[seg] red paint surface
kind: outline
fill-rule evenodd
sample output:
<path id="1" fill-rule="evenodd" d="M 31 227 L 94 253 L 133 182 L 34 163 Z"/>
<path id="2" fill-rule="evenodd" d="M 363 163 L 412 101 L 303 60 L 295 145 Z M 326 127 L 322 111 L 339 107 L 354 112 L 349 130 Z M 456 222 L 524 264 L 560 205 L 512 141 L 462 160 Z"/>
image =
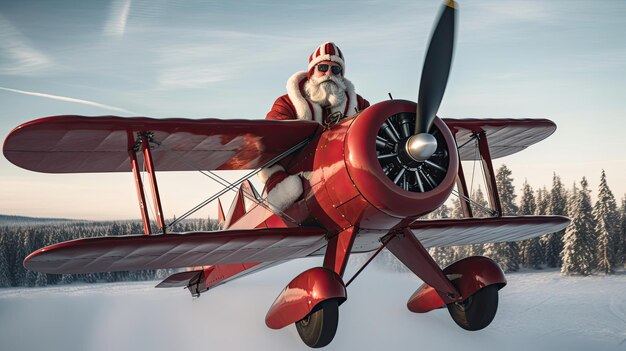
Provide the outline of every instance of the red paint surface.
<path id="1" fill-rule="evenodd" d="M 471 296 L 484 287 L 496 284 L 501 288 L 505 286 L 507 282 L 503 272 L 497 264 L 492 260 L 486 257 L 478 256 L 473 256 L 457 261 L 443 270 L 444 274 L 450 279 L 460 292 L 464 301 Z M 424 313 L 445 306 L 446 302 L 443 301 L 435 289 L 427 284 L 424 284 L 408 299 L 407 306 L 410 311 L 417 313 Z"/>
<path id="2" fill-rule="evenodd" d="M 428 213 L 440 206 L 449 196 L 455 183 L 458 167 L 458 158 L 455 152 L 456 146 L 452 134 L 441 120 L 436 118 L 434 122 L 444 135 L 450 155 L 447 175 L 436 189 L 423 193 L 408 192 L 396 185 L 384 174 L 376 157 L 375 142 L 376 135 L 382 124 L 387 118 L 393 115 L 404 112 L 414 113 L 417 104 L 403 100 L 391 100 L 375 104 L 362 112 L 350 127 L 345 138 L 345 161 L 347 170 L 352 181 L 358 190 L 369 203 L 378 210 L 391 216 L 400 218 L 411 217 L 415 218 L 423 214 Z"/>
<path id="3" fill-rule="evenodd" d="M 93 117 L 75 116 L 54 116 L 27 122 L 14 129 L 5 140 L 3 150 L 5 157 L 17 166 L 38 172 L 59 173 L 119 172 L 131 172 L 128 151 L 134 147 L 137 139 L 137 132 L 154 132 L 152 141 L 160 145 L 151 151 L 156 171 L 178 171 L 246 169 L 254 169 L 301 141 L 315 134 L 320 125 L 310 121 L 231 120 L 205 119 L 192 120 L 179 118 L 157 119 L 143 117 L 125 118 L 110 116 Z"/>
<path id="4" fill-rule="evenodd" d="M 414 293 L 409 299 L 407 303 L 407 308 L 411 311 L 415 313 L 425 313 L 438 308 L 445 306 L 445 303 L 440 297 L 436 290 L 427 284 L 422 284 Z"/>
<path id="5" fill-rule="evenodd" d="M 343 276 L 354 241 L 358 231 L 356 227 L 352 227 L 343 231 L 336 236 L 329 240 L 326 250 L 323 266 L 337 273 L 341 278 Z"/>
<path id="6" fill-rule="evenodd" d="M 487 257 L 477 256 L 472 256 L 460 260 L 445 268 L 444 273 L 449 276 L 453 283 L 459 290 L 464 299 L 468 298 L 479 290 L 489 285 L 498 284 L 501 289 L 507 282 L 504 273 L 497 263 Z"/>
<path id="7" fill-rule="evenodd" d="M 228 213 L 225 218 L 224 224 L 224 228 L 227 229 L 234 223 L 236 222 L 244 216 L 246 212 L 244 197 L 243 188 L 240 187 L 235 196 L 232 203 Z"/>
<path id="8" fill-rule="evenodd" d="M 405 229 L 402 233 L 398 233 L 395 237 L 390 240 L 386 247 L 390 252 L 400 260 L 403 264 L 420 278 L 423 282 L 435 288 L 443 301 L 447 303 L 455 302 L 460 294 L 452 283 L 448 279 L 420 242 L 415 237 L 409 229 Z"/>
<path id="9" fill-rule="evenodd" d="M 36 251 L 24 261 L 27 268 L 48 273 L 72 273 L 213 265 L 204 273 L 210 284 L 217 284 L 248 269 L 254 269 L 276 261 L 326 253 L 325 266 L 331 269 L 316 272 L 331 272 L 340 278 L 353 246 L 362 251 L 376 249 L 378 240 L 391 229 L 403 230 L 416 218 L 439 207 L 450 195 L 459 173 L 459 155 L 449 126 L 453 129 L 459 144 L 478 132 L 489 137 L 490 158 L 500 157 L 520 150 L 550 135 L 556 127 L 548 120 L 443 120 L 436 118 L 434 122 L 443 135 L 450 154 L 447 175 L 436 189 L 423 193 L 408 192 L 397 186 L 384 174 L 376 157 L 375 137 L 383 122 L 394 114 L 416 111 L 416 104 L 409 101 L 395 100 L 381 102 L 323 131 L 318 123 L 304 121 L 232 120 L 207 119 L 203 120 L 64 116 L 51 117 L 29 122 L 15 129 L 4 142 L 4 154 L 12 162 L 24 168 L 45 172 L 95 172 L 128 171 L 132 169 L 129 151 L 137 146 L 139 132 L 151 132 L 150 151 L 155 170 L 236 169 L 256 168 L 300 141 L 311 138 L 310 143 L 281 162 L 289 174 L 302 174 L 304 190 L 303 198 L 284 211 L 289 217 L 275 214 L 261 204 L 246 204 L 245 195 L 254 198 L 254 192 L 249 183 L 243 183 L 227 216 L 219 215 L 228 231 L 157 236 L 148 238 L 135 236 L 85 239 L 58 244 Z M 451 221 L 410 225 L 416 236 L 428 243 L 441 241 L 452 230 L 469 236 L 484 227 L 489 235 L 504 237 L 511 233 L 517 235 L 530 226 L 535 232 L 562 226 L 566 219 L 536 218 L 533 223 L 508 220 L 502 223 L 478 219 L 474 222 Z M 323 273 L 304 273 L 286 289 L 268 315 L 272 319 L 287 319 L 292 322 L 305 316 L 311 310 L 292 298 L 306 300 L 319 293 L 321 297 L 335 296 L 337 283 Z M 412 271 L 439 290 L 441 299 L 448 302 L 456 291 L 411 232 L 406 228 L 404 238 L 395 238 L 389 247 Z M 492 273 L 472 273 L 488 282 L 499 281 L 499 276 L 485 263 L 470 261 L 469 267 L 477 267 Z M 462 281 L 461 288 L 473 292 L 481 284 Z M 468 159 L 468 148 L 461 148 L 460 159 Z M 421 294 L 430 298 L 430 306 L 437 303 L 425 289 Z M 329 286 L 315 289 L 317 278 Z M 350 228 L 360 228 L 363 238 L 358 235 Z M 326 249 L 326 237 L 333 238 Z M 252 231 L 248 228 L 272 228 Z"/>
<path id="10" fill-rule="evenodd" d="M 338 274 L 326 268 L 316 267 L 303 272 L 292 280 L 277 298 L 267 313 L 265 320 L 266 324 L 269 328 L 276 329 L 282 328 L 304 318 L 307 314 L 311 312 L 316 305 L 325 300 L 333 298 L 338 298 L 342 303 L 347 297 L 346 289 Z"/>

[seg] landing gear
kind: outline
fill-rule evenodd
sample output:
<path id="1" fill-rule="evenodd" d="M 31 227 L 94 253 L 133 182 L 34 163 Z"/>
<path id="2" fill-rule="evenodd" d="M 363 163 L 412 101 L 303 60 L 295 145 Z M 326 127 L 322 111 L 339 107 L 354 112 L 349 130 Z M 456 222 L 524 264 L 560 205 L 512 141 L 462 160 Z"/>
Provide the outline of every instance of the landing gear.
<path id="1" fill-rule="evenodd" d="M 481 330 L 489 325 L 494 318 L 497 311 L 498 301 L 498 285 L 494 284 L 481 289 L 462 303 L 454 303 L 447 305 L 450 314 L 455 322 L 464 329 L 471 331 Z"/>
<path id="2" fill-rule="evenodd" d="M 338 303 L 337 299 L 328 299 L 318 304 L 316 308 L 303 319 L 295 323 L 298 333 L 305 344 L 313 348 L 320 348 L 329 344 L 333 339 L 337 330 L 338 320 Z"/>

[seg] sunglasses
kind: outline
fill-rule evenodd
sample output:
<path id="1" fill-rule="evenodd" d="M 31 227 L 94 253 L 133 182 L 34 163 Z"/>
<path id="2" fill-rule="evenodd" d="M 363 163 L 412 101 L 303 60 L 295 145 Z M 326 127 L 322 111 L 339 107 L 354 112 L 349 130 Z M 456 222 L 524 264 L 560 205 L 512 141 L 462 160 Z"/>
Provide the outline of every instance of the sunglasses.
<path id="1" fill-rule="evenodd" d="M 331 72 L 336 75 L 340 74 L 342 72 L 342 68 L 339 66 L 332 66 L 328 64 L 318 64 L 317 67 L 318 71 L 323 73 L 328 71 L 329 67 L 331 71 Z"/>

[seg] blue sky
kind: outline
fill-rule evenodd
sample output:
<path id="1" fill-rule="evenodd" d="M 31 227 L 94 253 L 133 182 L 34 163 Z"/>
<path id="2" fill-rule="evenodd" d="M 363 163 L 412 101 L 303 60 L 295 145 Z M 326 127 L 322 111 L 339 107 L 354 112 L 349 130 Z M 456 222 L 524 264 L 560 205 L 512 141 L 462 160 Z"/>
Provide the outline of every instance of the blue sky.
<path id="1" fill-rule="evenodd" d="M 151 1 L 145 0 L 77 1 L 0 1 L 0 135 L 6 136 L 13 127 L 37 117 L 65 114 L 203 118 L 263 118 L 277 96 L 284 94 L 286 78 L 306 66 L 309 53 L 323 41 L 336 41 L 346 56 L 346 74 L 355 84 L 358 92 L 373 103 L 386 99 L 389 91 L 396 98 L 415 100 L 427 40 L 440 6 L 440 1 L 326 1 L 306 2 L 284 1 Z M 447 91 L 438 115 L 445 117 L 545 117 L 557 122 L 558 130 L 552 137 L 520 153 L 496 162 L 496 167 L 504 161 L 512 170 L 518 190 L 526 178 L 532 186 L 550 185 L 553 171 L 559 173 L 568 187 L 586 175 L 595 193 L 602 168 L 606 170 L 609 184 L 619 200 L 626 192 L 626 142 L 623 137 L 626 113 L 626 1 L 475 1 L 460 1 L 456 53 Z M 4 159 L 0 160 L 0 213 L 81 218 L 135 218 L 139 217 L 131 174 L 81 175 L 54 175 L 34 173 L 17 168 Z M 159 178 L 166 216 L 178 215 L 219 189 L 199 174 L 159 174 Z"/>

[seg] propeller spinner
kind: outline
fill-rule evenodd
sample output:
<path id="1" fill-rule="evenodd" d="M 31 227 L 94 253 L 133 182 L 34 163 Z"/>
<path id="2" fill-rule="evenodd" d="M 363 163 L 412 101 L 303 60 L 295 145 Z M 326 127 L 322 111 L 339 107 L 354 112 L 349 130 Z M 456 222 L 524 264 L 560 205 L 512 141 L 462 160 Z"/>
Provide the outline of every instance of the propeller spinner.
<path id="1" fill-rule="evenodd" d="M 405 147 L 407 153 L 414 161 L 424 161 L 430 158 L 437 148 L 436 138 L 429 131 L 442 100 L 445 91 L 452 62 L 455 33 L 455 15 L 457 6 L 455 1 L 449 0 L 444 5 L 438 22 L 431 37 L 430 43 L 427 51 L 423 67 L 419 90 L 416 117 L 415 132 L 408 140 Z"/>

